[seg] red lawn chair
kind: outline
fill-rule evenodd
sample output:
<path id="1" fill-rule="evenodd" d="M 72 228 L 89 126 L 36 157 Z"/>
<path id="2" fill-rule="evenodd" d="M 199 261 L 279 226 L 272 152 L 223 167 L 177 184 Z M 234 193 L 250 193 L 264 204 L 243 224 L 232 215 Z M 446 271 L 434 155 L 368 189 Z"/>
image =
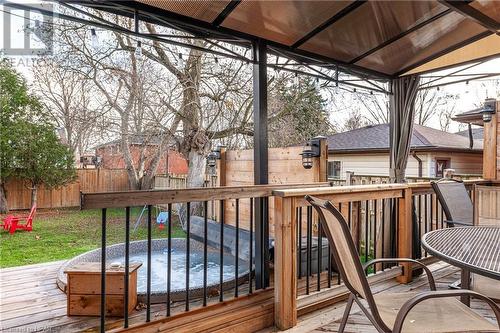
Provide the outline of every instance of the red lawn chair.
<path id="1" fill-rule="evenodd" d="M 4 230 L 9 231 L 10 234 L 14 234 L 16 230 L 32 231 L 32 224 L 36 211 L 36 205 L 34 205 L 31 210 L 29 216 L 19 216 L 9 215 L 2 220 L 4 224 L 0 224 Z M 24 221 L 26 223 L 20 223 Z"/>

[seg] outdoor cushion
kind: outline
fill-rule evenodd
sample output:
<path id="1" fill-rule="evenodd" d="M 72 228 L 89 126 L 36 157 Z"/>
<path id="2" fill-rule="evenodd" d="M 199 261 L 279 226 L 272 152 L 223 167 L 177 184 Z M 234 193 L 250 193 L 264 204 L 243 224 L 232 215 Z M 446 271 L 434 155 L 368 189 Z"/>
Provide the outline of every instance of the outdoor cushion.
<path id="1" fill-rule="evenodd" d="M 437 298 L 425 300 L 411 309 L 405 320 L 402 332 L 407 333 L 440 333 L 463 332 L 499 332 L 498 327 L 494 324 L 485 319 L 462 303 L 456 298 Z M 381 317 L 388 327 L 393 328 L 396 317 L 403 304 L 409 299 L 418 294 L 414 292 L 407 292 L 403 293 L 383 293 L 375 294 L 374 298 Z"/>

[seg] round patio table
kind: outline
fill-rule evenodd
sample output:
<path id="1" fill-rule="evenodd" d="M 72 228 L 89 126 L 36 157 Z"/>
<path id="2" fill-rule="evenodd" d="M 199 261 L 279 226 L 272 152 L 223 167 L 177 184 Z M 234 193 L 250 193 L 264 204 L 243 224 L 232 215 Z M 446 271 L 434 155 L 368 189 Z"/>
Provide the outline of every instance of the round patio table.
<path id="1" fill-rule="evenodd" d="M 493 279 L 500 280 L 500 227 L 496 226 L 474 226 L 470 227 L 455 227 L 436 230 L 425 234 L 422 239 L 422 247 L 434 256 L 450 264 L 462 268 L 461 281 L 461 287 L 465 289 L 470 289 L 470 274 L 471 272 L 485 276 Z M 469 297 L 461 297 L 464 303 L 469 304 Z"/>

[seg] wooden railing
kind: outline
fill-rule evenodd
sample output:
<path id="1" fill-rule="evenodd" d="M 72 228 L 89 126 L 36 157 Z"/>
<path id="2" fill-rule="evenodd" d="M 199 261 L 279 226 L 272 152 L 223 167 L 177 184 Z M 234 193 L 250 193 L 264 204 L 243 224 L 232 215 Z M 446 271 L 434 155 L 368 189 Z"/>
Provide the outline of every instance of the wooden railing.
<path id="1" fill-rule="evenodd" d="M 226 305 L 226 312 L 234 311 L 240 299 L 242 306 L 248 306 L 255 300 L 256 310 L 263 305 L 257 302 L 269 301 L 258 290 L 269 290 L 269 248 L 271 244 L 269 236 L 269 218 L 271 207 L 269 200 L 274 190 L 288 188 L 301 188 L 313 186 L 329 186 L 330 183 L 269 185 L 161 190 L 97 193 L 86 193 L 81 195 L 82 209 L 102 209 L 101 248 L 101 326 L 101 333 L 106 329 L 106 281 L 104 277 L 106 264 L 115 258 L 106 260 L 108 239 L 107 230 L 108 221 L 107 208 L 123 209 L 124 249 L 124 268 L 128 268 L 130 257 L 130 217 L 131 207 L 147 207 L 147 222 L 148 230 L 145 250 L 147 258 L 147 285 L 145 322 L 130 323 L 128 306 L 124 307 L 124 319 L 122 329 L 126 330 L 133 326 L 138 329 L 152 320 L 151 292 L 151 283 L 152 273 L 151 260 L 153 249 L 151 229 L 154 219 L 152 207 L 159 204 L 168 211 L 168 220 L 165 227 L 167 261 L 166 267 L 169 277 L 173 274 L 173 263 L 170 258 L 173 241 L 172 229 L 180 222 L 182 208 L 174 209 L 174 205 L 184 208 L 184 228 L 176 233 L 183 232 L 184 241 L 178 238 L 173 244 L 185 244 L 185 272 L 185 283 L 184 294 L 179 300 L 178 291 L 174 304 L 174 294 L 171 290 L 170 280 L 167 281 L 165 296 L 166 308 L 161 320 L 154 320 L 160 324 L 168 322 L 170 326 L 182 313 L 201 310 L 205 308 L 209 311 L 222 311 L 217 305 L 222 303 Z M 190 250 L 201 247 L 203 262 L 203 284 L 197 296 L 192 294 L 190 277 Z M 218 262 L 211 263 L 221 277 L 211 286 L 207 286 L 207 258 L 209 254 L 218 258 Z M 255 327 L 269 324 L 269 311 L 261 315 L 249 314 L 247 319 L 256 321 Z M 232 257 L 234 267 L 234 278 L 229 282 L 225 272 L 228 256 Z M 208 204 L 217 201 L 218 209 L 217 221 L 210 222 Z M 124 299 L 128 301 L 129 279 L 126 271 L 124 281 Z M 242 275 L 239 269 L 243 267 L 248 272 Z M 247 214 L 243 215 L 243 207 L 247 207 Z M 192 210 L 195 205 L 200 206 L 198 210 Z M 226 207 L 231 206 L 235 208 L 229 211 Z M 194 239 L 200 244 L 193 246 Z"/>
<path id="2" fill-rule="evenodd" d="M 275 198 L 275 286 L 275 324 L 280 329 L 286 329 L 296 325 L 298 314 L 308 312 L 345 297 L 347 291 L 338 277 L 333 278 L 338 281 L 332 287 L 330 283 L 321 283 L 322 279 L 331 279 L 331 272 L 323 273 L 318 269 L 313 275 L 308 269 L 305 282 L 298 272 L 300 261 L 297 257 L 301 252 L 298 240 L 302 229 L 303 210 L 308 210 L 308 203 L 304 200 L 304 195 L 311 195 L 333 202 L 343 214 L 350 227 L 361 261 L 375 258 L 394 257 L 403 257 L 421 259 L 428 255 L 420 249 L 419 242 L 424 232 L 444 227 L 444 213 L 436 198 L 429 182 L 404 184 L 354 185 L 350 186 L 317 188 L 283 189 L 272 191 Z M 398 276 L 398 281 L 406 283 L 412 280 L 412 266 L 407 263 L 397 267 L 388 267 L 378 266 L 370 273 L 369 280 Z M 301 293 L 304 283 L 308 292 L 309 279 L 316 282 L 317 290 L 313 293 Z M 464 182 L 472 193 L 473 184 L 487 184 L 482 180 Z M 319 227 L 315 235 L 321 243 L 321 231 Z M 307 238 L 311 229 L 306 227 Z M 307 217 L 308 223 L 315 217 Z"/>
<path id="3" fill-rule="evenodd" d="M 320 227 L 317 222 L 317 217 L 303 197 L 308 194 L 332 201 L 344 215 L 349 224 L 361 260 L 366 261 L 373 258 L 402 257 L 425 258 L 427 254 L 419 249 L 418 242 L 422 233 L 444 227 L 443 213 L 428 181 L 419 183 L 340 186 L 331 186 L 327 183 L 206 188 L 82 194 L 82 209 L 101 208 L 103 212 L 102 249 L 106 249 L 106 208 L 120 208 L 124 210 L 125 247 L 129 245 L 130 214 L 126 212 L 133 206 L 147 206 L 162 205 L 175 215 L 172 206 L 201 204 L 206 213 L 208 202 L 217 202 L 220 236 L 228 224 L 234 236 L 246 231 L 251 237 L 248 243 L 233 243 L 236 266 L 255 263 L 246 280 L 242 285 L 235 283 L 228 286 L 221 277 L 215 296 L 204 285 L 201 300 L 191 304 L 190 292 L 186 291 L 184 299 L 174 304 L 167 302 L 167 312 L 162 318 L 151 319 L 151 304 L 146 302 L 146 322 L 132 323 L 139 331 L 145 325 L 158 325 L 175 328 L 177 320 L 183 321 L 185 311 L 191 312 L 194 319 L 199 317 L 202 310 L 219 314 L 213 317 L 215 329 L 221 313 L 243 311 L 250 313 L 249 306 L 255 306 L 256 310 L 265 308 L 261 316 L 249 314 L 247 319 L 255 321 L 251 327 L 264 327 L 273 323 L 280 329 L 292 328 L 297 322 L 297 316 L 336 302 L 346 297 L 347 291 L 336 271 L 327 246 Z M 389 266 L 376 265 L 367 275 L 370 282 L 396 277 L 402 282 L 409 282 L 413 278 L 411 265 Z M 274 244 L 274 277 L 269 288 L 263 281 L 263 267 L 270 269 L 268 253 L 262 250 L 262 243 Z M 238 260 L 239 247 L 247 246 L 251 261 Z M 187 214 L 186 247 L 193 236 L 189 222 L 192 216 Z M 465 181 L 473 197 L 472 184 L 488 184 L 487 180 Z M 170 244 L 172 223 L 165 226 Z M 206 315 L 201 320 L 205 326 L 212 327 Z M 199 218 L 206 224 L 209 217 L 202 212 Z M 204 244 L 208 243 L 207 234 L 202 235 L 200 241 Z M 274 314 L 269 313 L 269 305 L 274 303 Z M 225 248 L 223 235 L 218 249 Z M 147 245 L 147 255 L 151 255 L 151 245 Z M 105 326 L 104 312 L 102 318 L 102 330 Z M 255 281 L 260 279 L 260 292 Z M 151 244 L 151 232 L 146 239 Z M 241 331 L 246 331 L 241 327 L 234 327 Z M 245 206 L 248 214 L 242 213 Z M 274 242 L 269 242 L 269 233 Z"/>

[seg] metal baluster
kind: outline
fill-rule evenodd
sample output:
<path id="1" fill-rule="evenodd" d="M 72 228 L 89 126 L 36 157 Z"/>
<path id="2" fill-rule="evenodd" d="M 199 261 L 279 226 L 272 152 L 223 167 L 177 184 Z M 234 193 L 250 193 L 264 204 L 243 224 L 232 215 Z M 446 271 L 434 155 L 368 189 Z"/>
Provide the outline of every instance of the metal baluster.
<path id="1" fill-rule="evenodd" d="M 311 250 L 312 244 L 312 207 L 308 205 L 307 210 L 307 246 L 306 251 L 307 249 L 306 255 L 307 253 L 306 270 L 306 294 L 309 294 L 309 280 L 311 273 L 311 266 L 312 254 Z"/>
<path id="2" fill-rule="evenodd" d="M 208 239 L 207 241 L 208 235 L 208 202 L 204 200 L 204 227 L 203 248 L 204 257 L 203 255 L 204 264 L 203 267 L 204 267 L 203 278 L 203 306 L 207 306 L 207 281 L 208 259 Z"/>
<path id="3" fill-rule="evenodd" d="M 302 264 L 301 266 L 302 260 L 302 207 L 298 207 L 298 240 L 299 238 L 298 245 L 298 278 L 300 279 L 302 276 Z"/>
<path id="4" fill-rule="evenodd" d="M 422 195 L 419 195 L 418 198 L 418 216 L 417 231 L 418 239 L 421 239 L 422 237 Z M 422 250 L 420 250 L 420 256 L 422 256 Z"/>
<path id="5" fill-rule="evenodd" d="M 253 290 L 252 289 L 252 280 L 253 260 L 253 232 L 254 214 L 254 198 L 250 198 L 250 222 L 249 220 L 250 226 L 250 240 L 249 245 L 250 243 L 249 256 L 249 294 L 252 294 Z"/>
<path id="6" fill-rule="evenodd" d="M 373 237 L 373 242 L 374 246 L 373 255 L 373 259 L 376 259 L 377 257 L 377 236 L 376 238 L 377 230 L 377 201 L 376 198 L 373 202 L 374 206 L 374 223 L 373 230 L 374 228 Z M 373 266 L 373 270 L 375 274 L 376 272 L 376 265 Z"/>
<path id="7" fill-rule="evenodd" d="M 220 269 L 219 274 L 220 272 L 220 280 L 219 301 L 222 302 L 224 298 L 223 293 L 223 270 L 224 248 L 224 224 L 225 204 L 224 200 L 220 200 L 220 216 L 221 214 L 220 221 L 220 258 L 219 256 Z"/>
<path id="8" fill-rule="evenodd" d="M 170 300 L 171 292 L 171 254 L 172 232 L 172 226 L 173 222 L 172 215 L 172 205 L 170 202 L 168 205 L 168 226 L 167 241 L 168 239 L 167 246 L 167 306 L 166 315 L 167 317 L 171 315 L 171 304 Z"/>
<path id="9" fill-rule="evenodd" d="M 365 207 L 365 262 L 368 262 L 369 254 L 369 232 L 368 228 L 369 224 L 369 202 L 367 199 Z"/>
<path id="10" fill-rule="evenodd" d="M 106 300 L 105 294 L 106 290 L 106 215 L 107 211 L 105 207 L 102 209 L 101 233 L 101 285 L 100 320 L 100 332 L 104 333 L 105 331 Z"/>
<path id="11" fill-rule="evenodd" d="M 190 223 L 191 221 L 190 202 L 187 202 L 186 207 L 187 218 L 187 222 L 186 229 L 187 227 L 186 238 L 186 270 L 185 275 L 186 273 L 185 280 L 186 289 L 185 294 L 185 311 L 189 311 L 189 295 L 190 275 L 189 277 L 190 269 Z"/>
<path id="12" fill-rule="evenodd" d="M 322 262 L 322 229 L 321 224 L 318 217 L 318 227 L 317 248 L 318 257 L 317 268 L 317 291 L 320 291 L 321 287 L 321 274 L 322 268 L 321 270 Z"/>
<path id="13" fill-rule="evenodd" d="M 428 206 L 429 194 L 425 194 L 424 197 L 424 223 L 427 225 L 429 225 L 428 216 Z M 432 231 L 433 229 L 432 222 L 430 225 L 430 230 Z"/>
<path id="14" fill-rule="evenodd" d="M 385 228 L 386 224 L 385 217 L 385 208 L 386 202 L 385 204 L 385 199 L 382 199 L 381 203 L 382 205 L 381 221 L 382 225 L 381 224 L 382 231 L 381 229 L 382 253 L 381 255 L 383 259 L 384 258 L 386 257 L 385 254 Z M 383 262 L 382 264 L 382 270 L 386 269 L 385 268 L 385 264 Z"/>
<path id="15" fill-rule="evenodd" d="M 236 199 L 236 219 L 235 224 L 236 228 L 235 231 L 236 235 L 235 240 L 235 286 L 234 297 L 237 298 L 238 296 L 238 292 L 239 262 L 239 199 Z"/>
<path id="16" fill-rule="evenodd" d="M 130 245 L 130 207 L 126 207 L 125 228 L 125 273 L 124 280 L 124 328 L 128 328 L 129 322 L 129 308 L 128 310 L 129 302 L 128 298 L 129 296 L 129 267 Z"/>
<path id="17" fill-rule="evenodd" d="M 433 203 L 432 196 L 431 194 L 429 202 L 430 204 L 430 222 L 432 226 L 433 224 Z M 438 224 L 436 222 L 436 229 L 438 228 Z"/>
<path id="18" fill-rule="evenodd" d="M 147 295 L 146 304 L 147 308 L 146 315 L 146 322 L 150 322 L 151 308 L 151 271 L 152 267 L 151 258 L 151 250 L 152 252 L 151 242 L 152 242 L 151 238 L 152 229 L 151 231 L 152 210 L 152 206 L 148 204 L 147 209 L 147 247 L 148 251 L 147 256 Z"/>

